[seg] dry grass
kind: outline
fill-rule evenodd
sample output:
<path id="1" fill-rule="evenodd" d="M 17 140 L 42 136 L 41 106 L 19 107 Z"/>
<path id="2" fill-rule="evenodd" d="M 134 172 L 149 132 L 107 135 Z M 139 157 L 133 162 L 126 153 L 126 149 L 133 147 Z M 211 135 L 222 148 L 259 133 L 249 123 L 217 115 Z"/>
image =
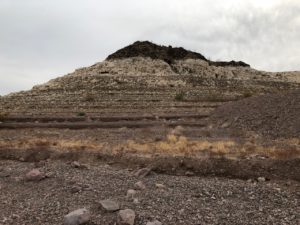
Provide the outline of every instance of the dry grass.
<path id="1" fill-rule="evenodd" d="M 124 144 L 119 145 L 114 147 L 115 153 L 121 149 L 126 152 L 144 154 L 163 154 L 175 156 L 193 156 L 195 157 L 201 154 L 209 152 L 215 155 L 223 155 L 229 153 L 236 144 L 231 141 L 217 141 L 213 142 L 205 141 L 190 141 L 186 138 L 182 136 L 168 135 L 166 140 L 156 142 L 144 143 L 138 143 L 131 140 L 128 141 Z"/>
<path id="2" fill-rule="evenodd" d="M 239 144 L 231 140 L 210 141 L 206 140 L 198 140 L 192 141 L 182 136 L 177 136 L 173 134 L 167 136 L 166 140 L 156 142 L 140 143 L 130 140 L 113 148 L 114 152 L 122 151 L 124 152 L 140 154 L 163 154 L 175 156 L 179 156 L 200 157 L 206 154 L 213 156 L 226 156 L 230 158 L 257 156 L 258 155 L 265 156 L 271 158 L 278 158 L 282 159 L 291 158 L 296 158 L 300 156 L 300 146 L 291 146 L 291 144 L 298 144 L 300 140 L 286 140 L 281 142 L 281 145 L 273 145 L 263 146 L 253 142 L 247 142 L 243 144 Z M 281 147 L 283 142 L 285 147 Z"/>
<path id="3" fill-rule="evenodd" d="M 209 140 L 189 140 L 182 136 L 177 136 L 173 134 L 169 134 L 165 140 L 157 141 L 150 141 L 141 143 L 131 140 L 116 145 L 107 143 L 96 143 L 91 140 L 73 140 L 37 138 L 8 141 L 0 141 L 0 148 L 5 149 L 49 149 L 61 152 L 68 151 L 78 151 L 85 150 L 88 152 L 99 152 L 108 153 L 113 155 L 118 154 L 132 154 L 148 156 L 157 155 L 179 156 L 190 157 L 224 157 L 233 158 L 257 156 L 257 155 L 277 159 L 281 159 L 300 158 L 300 139 L 291 139 L 278 141 L 273 144 L 275 145 L 262 146 L 252 141 L 247 142 L 243 144 L 239 144 L 231 140 L 207 141 Z"/>
<path id="4" fill-rule="evenodd" d="M 0 146 L 1 148 L 22 149 L 52 149 L 61 151 L 68 150 L 82 150 L 86 149 L 91 150 L 99 150 L 103 148 L 104 144 L 99 144 L 91 143 L 90 141 L 76 140 L 66 140 L 62 139 L 62 140 L 51 139 L 41 138 L 43 139 L 33 138 L 31 139 L 23 139 L 11 141 L 0 141 Z"/>

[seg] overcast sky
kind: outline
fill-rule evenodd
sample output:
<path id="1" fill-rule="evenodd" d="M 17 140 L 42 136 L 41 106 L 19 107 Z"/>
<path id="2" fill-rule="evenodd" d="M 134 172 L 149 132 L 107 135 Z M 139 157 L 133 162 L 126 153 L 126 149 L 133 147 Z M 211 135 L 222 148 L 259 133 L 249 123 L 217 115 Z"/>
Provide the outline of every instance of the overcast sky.
<path id="1" fill-rule="evenodd" d="M 149 0 L 0 0 L 0 96 L 15 91 L 30 89 L 33 85 L 45 82 L 52 78 L 66 74 L 77 68 L 90 65 L 105 59 L 107 55 L 137 40 L 149 40 L 159 44 L 179 46 L 199 52 L 213 60 L 243 60 L 257 69 L 272 71 L 300 70 L 300 0 Z"/>

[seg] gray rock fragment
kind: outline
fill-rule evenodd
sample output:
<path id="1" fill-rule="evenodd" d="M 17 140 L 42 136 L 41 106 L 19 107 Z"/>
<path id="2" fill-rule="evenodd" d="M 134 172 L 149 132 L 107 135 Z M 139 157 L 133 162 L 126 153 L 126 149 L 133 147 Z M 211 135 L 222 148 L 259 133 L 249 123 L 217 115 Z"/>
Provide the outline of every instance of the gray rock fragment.
<path id="1" fill-rule="evenodd" d="M 137 192 L 135 190 L 131 189 L 130 188 L 127 192 L 126 198 L 130 199 L 134 199 L 136 195 Z"/>
<path id="2" fill-rule="evenodd" d="M 146 188 L 145 184 L 141 181 L 138 181 L 138 182 L 134 184 L 134 188 L 138 190 L 145 190 Z"/>
<path id="3" fill-rule="evenodd" d="M 166 189 L 166 186 L 163 184 L 156 183 L 156 185 L 155 183 L 156 188 L 161 189 Z"/>
<path id="4" fill-rule="evenodd" d="M 72 166 L 75 168 L 80 168 L 81 166 L 81 165 L 78 161 L 74 161 L 73 163 L 72 161 Z"/>
<path id="5" fill-rule="evenodd" d="M 139 169 L 134 175 L 138 177 L 145 177 L 150 174 L 150 173 L 152 169 L 150 168 L 141 168 L 143 169 Z"/>
<path id="6" fill-rule="evenodd" d="M 64 217 L 64 225 L 79 225 L 86 224 L 90 219 L 90 212 L 85 208 L 81 209 L 79 209 L 72 212 L 71 212 Z"/>
<path id="7" fill-rule="evenodd" d="M 117 221 L 117 225 L 134 225 L 135 221 L 135 218 L 136 216 L 134 211 L 130 209 L 126 209 L 124 210 L 120 210 L 118 214 Z"/>
<path id="8" fill-rule="evenodd" d="M 265 182 L 266 180 L 266 178 L 264 177 L 258 177 L 257 180 L 259 182 Z"/>
<path id="9" fill-rule="evenodd" d="M 30 171 L 25 175 L 25 180 L 28 181 L 39 181 L 45 178 L 46 176 L 41 172 L 37 169 L 34 169 Z"/>
<path id="10" fill-rule="evenodd" d="M 162 225 L 162 223 L 160 221 L 156 220 L 155 221 L 149 222 L 148 221 L 146 225 Z"/>
<path id="11" fill-rule="evenodd" d="M 118 204 L 117 202 L 107 199 L 109 200 L 104 200 L 100 201 L 101 207 L 105 210 L 109 212 L 114 212 L 119 210 L 120 208 L 119 202 Z"/>

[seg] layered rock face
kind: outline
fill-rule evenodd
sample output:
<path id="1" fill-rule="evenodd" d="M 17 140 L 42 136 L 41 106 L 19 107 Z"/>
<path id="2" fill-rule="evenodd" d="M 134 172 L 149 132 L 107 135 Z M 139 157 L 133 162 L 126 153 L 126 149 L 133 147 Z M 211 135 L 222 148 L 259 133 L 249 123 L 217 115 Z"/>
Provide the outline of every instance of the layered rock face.
<path id="1" fill-rule="evenodd" d="M 192 113 L 207 112 L 226 101 L 233 101 L 241 98 L 263 93 L 269 93 L 298 88 L 300 87 L 300 73 L 270 73 L 255 70 L 238 62 L 223 62 L 217 65 L 201 57 L 196 58 L 194 54 L 188 53 L 181 58 L 171 57 L 156 58 L 146 55 L 134 57 L 110 57 L 106 60 L 89 67 L 79 69 L 72 73 L 52 80 L 45 84 L 33 87 L 32 90 L 15 93 L 0 98 L 0 110 L 11 113 L 36 114 L 45 114 L 49 113 L 66 114 L 80 112 L 103 115 L 120 114 L 150 114 L 173 113 Z"/>

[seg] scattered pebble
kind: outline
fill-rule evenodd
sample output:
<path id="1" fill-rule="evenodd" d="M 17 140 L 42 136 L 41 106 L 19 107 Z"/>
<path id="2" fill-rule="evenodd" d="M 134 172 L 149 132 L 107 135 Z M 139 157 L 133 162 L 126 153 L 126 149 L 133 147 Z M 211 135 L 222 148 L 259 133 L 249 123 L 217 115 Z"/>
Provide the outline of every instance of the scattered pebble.
<path id="1" fill-rule="evenodd" d="M 257 180 L 259 182 L 265 182 L 266 180 L 266 178 L 264 177 L 258 177 Z"/>
<path id="2" fill-rule="evenodd" d="M 134 204 L 139 204 L 140 203 L 138 198 L 134 198 L 133 201 Z M 1 189 L 1 188 L 0 187 L 0 189 Z"/>
<path id="3" fill-rule="evenodd" d="M 190 171 L 188 171 L 184 174 L 187 176 L 194 176 L 195 175 L 194 172 Z"/>
<path id="4" fill-rule="evenodd" d="M 149 175 L 151 171 L 151 169 L 149 168 L 141 168 L 143 169 L 139 169 L 134 175 L 138 177 L 145 177 Z"/>
<path id="5" fill-rule="evenodd" d="M 146 188 L 145 184 L 141 181 L 138 181 L 138 182 L 134 184 L 135 189 L 140 190 L 145 190 Z"/>
<path id="6" fill-rule="evenodd" d="M 75 168 L 80 168 L 81 164 L 77 161 L 73 161 L 75 162 L 72 162 L 72 166 Z"/>
<path id="7" fill-rule="evenodd" d="M 46 165 L 46 161 L 42 160 L 43 161 L 39 161 L 34 163 L 34 167 L 37 168 L 44 167 Z M 25 161 L 25 160 L 24 159 L 24 161 Z"/>
<path id="8" fill-rule="evenodd" d="M 130 199 L 134 199 L 136 195 L 137 192 L 135 190 L 131 189 L 130 188 L 127 192 L 126 198 Z"/>
<path id="9" fill-rule="evenodd" d="M 72 165 L 74 168 L 83 169 L 89 169 L 89 166 L 88 166 L 84 164 L 79 163 L 78 161 L 74 161 L 73 163 L 72 161 Z"/>
<path id="10" fill-rule="evenodd" d="M 182 209 L 177 212 L 181 215 L 182 215 L 185 211 L 186 210 Z"/>
<path id="11" fill-rule="evenodd" d="M 163 184 L 156 183 L 156 185 L 155 183 L 156 188 L 161 189 L 165 189 L 167 187 Z"/>
<path id="12" fill-rule="evenodd" d="M 160 221 L 156 220 L 155 221 L 149 222 L 148 221 L 146 225 L 162 225 L 162 223 Z"/>
<path id="13" fill-rule="evenodd" d="M 70 188 L 70 192 L 73 194 L 77 193 L 82 191 L 82 188 L 78 186 L 73 186 Z"/>
<path id="14" fill-rule="evenodd" d="M 22 156 L 21 158 L 20 156 L 19 161 L 24 162 L 25 162 L 25 160 Z"/>

